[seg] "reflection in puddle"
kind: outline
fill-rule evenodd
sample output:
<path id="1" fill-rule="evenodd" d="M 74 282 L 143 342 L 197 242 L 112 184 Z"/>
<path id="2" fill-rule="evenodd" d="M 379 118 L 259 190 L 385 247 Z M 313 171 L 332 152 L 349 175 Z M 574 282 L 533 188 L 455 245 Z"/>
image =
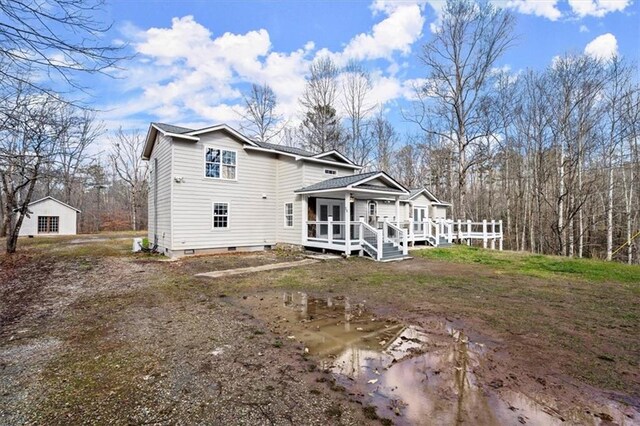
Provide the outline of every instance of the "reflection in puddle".
<path id="1" fill-rule="evenodd" d="M 280 321 L 287 321 L 287 331 L 295 339 L 303 342 L 309 353 L 317 357 L 322 368 L 333 373 L 338 383 L 346 388 L 347 392 L 358 397 L 366 405 L 375 406 L 379 416 L 392 419 L 395 424 L 521 424 L 550 425 L 562 423 L 560 417 L 551 409 L 522 394 L 505 389 L 498 392 L 478 386 L 474 370 L 481 364 L 485 349 L 482 344 L 471 342 L 463 332 L 444 322 L 432 331 L 378 318 L 366 310 L 364 304 L 354 302 L 346 297 L 311 298 L 305 292 L 284 293 L 278 309 Z M 591 418 L 567 419 L 569 423 L 596 424 L 597 419 Z"/>

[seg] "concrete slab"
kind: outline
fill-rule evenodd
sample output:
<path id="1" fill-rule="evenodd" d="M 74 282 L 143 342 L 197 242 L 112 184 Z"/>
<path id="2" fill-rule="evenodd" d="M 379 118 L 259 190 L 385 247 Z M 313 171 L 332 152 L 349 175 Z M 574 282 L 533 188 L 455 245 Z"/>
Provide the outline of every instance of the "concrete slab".
<path id="1" fill-rule="evenodd" d="M 304 256 L 309 259 L 322 260 L 336 260 L 344 258 L 340 255 L 334 254 L 308 254 Z"/>
<path id="2" fill-rule="evenodd" d="M 316 263 L 319 261 L 311 258 L 298 261 L 277 263 L 258 266 L 224 270 L 195 274 L 199 277 L 216 278 L 258 272 L 290 268 L 312 264 Z"/>

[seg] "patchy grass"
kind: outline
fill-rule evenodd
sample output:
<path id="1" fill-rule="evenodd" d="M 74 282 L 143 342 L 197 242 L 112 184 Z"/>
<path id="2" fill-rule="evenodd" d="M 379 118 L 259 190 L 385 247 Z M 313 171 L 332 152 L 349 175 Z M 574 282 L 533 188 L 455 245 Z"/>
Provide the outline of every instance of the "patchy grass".
<path id="1" fill-rule="evenodd" d="M 413 253 L 427 259 L 459 263 L 465 263 L 485 265 L 499 271 L 543 278 L 575 278 L 588 281 L 607 282 L 636 283 L 640 282 L 640 266 L 588 259 L 580 259 L 504 251 L 503 252 L 464 246 L 456 246 L 451 248 L 427 249 Z"/>
<path id="2" fill-rule="evenodd" d="M 196 257 L 168 263 L 154 262 L 152 268 L 140 257 L 130 255 L 131 239 L 119 240 L 120 236 L 81 244 L 70 244 L 71 240 L 85 236 L 32 239 L 23 246 L 28 258 L 44 257 L 51 261 L 37 269 L 75 267 L 78 273 L 94 274 L 99 262 L 117 260 L 104 258 L 124 256 L 140 260 L 128 262 L 137 269 L 156 268 L 153 277 L 143 278 L 149 284 L 134 297 L 95 298 L 73 307 L 83 315 L 69 320 L 79 328 L 59 336 L 85 350 L 72 351 L 51 363 L 44 377 L 52 392 L 44 405 L 48 412 L 65 412 L 77 416 L 83 410 L 92 410 L 91 399 L 110 398 L 113 418 L 122 414 L 115 408 L 131 394 L 141 399 L 139 388 L 132 389 L 127 382 L 146 383 L 143 368 L 149 361 L 147 352 L 135 350 L 129 336 L 114 340 L 110 337 L 117 329 L 104 329 L 108 325 L 118 325 L 125 312 L 142 312 L 155 315 L 170 311 L 176 324 L 172 338 L 190 337 L 198 330 L 184 325 L 196 317 L 192 310 L 200 305 L 217 312 L 227 305 L 226 296 L 243 296 L 276 289 L 348 296 L 379 308 L 381 312 L 414 323 L 433 317 L 459 320 L 472 330 L 495 338 L 507 348 L 514 364 L 527 371 L 538 369 L 545 375 L 570 376 L 597 387 L 640 396 L 640 385 L 638 355 L 640 351 L 640 267 L 601 262 L 460 247 L 415 251 L 411 262 L 377 263 L 357 258 L 321 262 L 303 267 L 209 280 L 193 277 L 198 272 L 250 266 L 295 259 L 297 254 L 275 251 L 265 253 Z M 253 348 L 255 341 L 263 341 L 264 349 L 284 354 L 288 346 L 287 341 L 252 322 L 245 330 Z M 211 318 L 225 318 L 231 325 L 248 321 L 246 317 L 227 318 L 224 312 Z M 153 326 L 171 327 L 175 322 L 159 321 L 154 317 Z M 202 333 L 211 340 L 212 329 L 206 328 Z M 337 410 L 327 410 L 326 416 L 337 416 Z M 8 275 L 17 267 L 4 269 Z M 103 344 L 91 350 L 95 341 Z M 23 294 L 39 294 L 32 289 Z M 80 409 L 65 408 L 67 403 Z"/>
<path id="3" fill-rule="evenodd" d="M 433 249 L 416 252 L 417 256 L 411 261 L 383 264 L 357 258 L 324 262 L 290 270 L 274 271 L 248 276 L 221 279 L 207 283 L 218 292 L 230 295 L 248 294 L 252 291 L 276 288 L 320 294 L 334 293 L 348 295 L 388 310 L 418 319 L 433 316 L 459 319 L 478 332 L 495 336 L 509 345 L 511 353 L 521 365 L 543 365 L 549 374 L 566 374 L 597 387 L 640 395 L 640 381 L 634 372 L 638 368 L 640 309 L 640 277 L 638 267 L 588 260 L 577 260 L 459 247 L 448 249 Z"/>

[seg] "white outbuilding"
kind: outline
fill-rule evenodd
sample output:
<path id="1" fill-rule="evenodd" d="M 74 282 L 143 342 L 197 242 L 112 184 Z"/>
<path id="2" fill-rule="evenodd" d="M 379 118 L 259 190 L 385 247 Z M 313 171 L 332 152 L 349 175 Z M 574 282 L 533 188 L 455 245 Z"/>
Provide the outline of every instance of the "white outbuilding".
<path id="1" fill-rule="evenodd" d="M 47 197 L 37 200 L 29 204 L 29 217 L 25 217 L 19 233 L 20 236 L 53 235 L 75 235 L 77 232 L 77 215 L 81 211 L 52 197 L 48 196 Z"/>

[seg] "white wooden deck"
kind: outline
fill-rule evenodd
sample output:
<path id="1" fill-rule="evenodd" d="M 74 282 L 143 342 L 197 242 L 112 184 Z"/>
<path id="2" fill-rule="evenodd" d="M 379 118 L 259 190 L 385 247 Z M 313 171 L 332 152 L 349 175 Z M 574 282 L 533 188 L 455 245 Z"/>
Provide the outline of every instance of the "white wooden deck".
<path id="1" fill-rule="evenodd" d="M 469 244 L 474 240 L 481 240 L 484 248 L 503 250 L 503 242 L 502 221 L 485 221 L 480 222 L 445 220 L 434 220 L 428 219 L 423 222 L 404 221 L 398 224 L 387 221 L 381 222 L 374 226 L 365 223 L 363 218 L 356 222 L 333 221 L 330 216 L 327 221 L 307 221 L 304 226 L 303 241 L 304 246 L 344 252 L 348 255 L 357 250 L 363 256 L 365 252 L 371 257 L 377 260 L 384 260 L 389 257 L 407 256 L 409 245 L 413 245 L 417 242 L 424 242 L 435 247 L 442 246 L 447 246 L 454 243 Z M 345 239 L 346 231 L 345 226 L 349 226 L 349 240 Z"/>

